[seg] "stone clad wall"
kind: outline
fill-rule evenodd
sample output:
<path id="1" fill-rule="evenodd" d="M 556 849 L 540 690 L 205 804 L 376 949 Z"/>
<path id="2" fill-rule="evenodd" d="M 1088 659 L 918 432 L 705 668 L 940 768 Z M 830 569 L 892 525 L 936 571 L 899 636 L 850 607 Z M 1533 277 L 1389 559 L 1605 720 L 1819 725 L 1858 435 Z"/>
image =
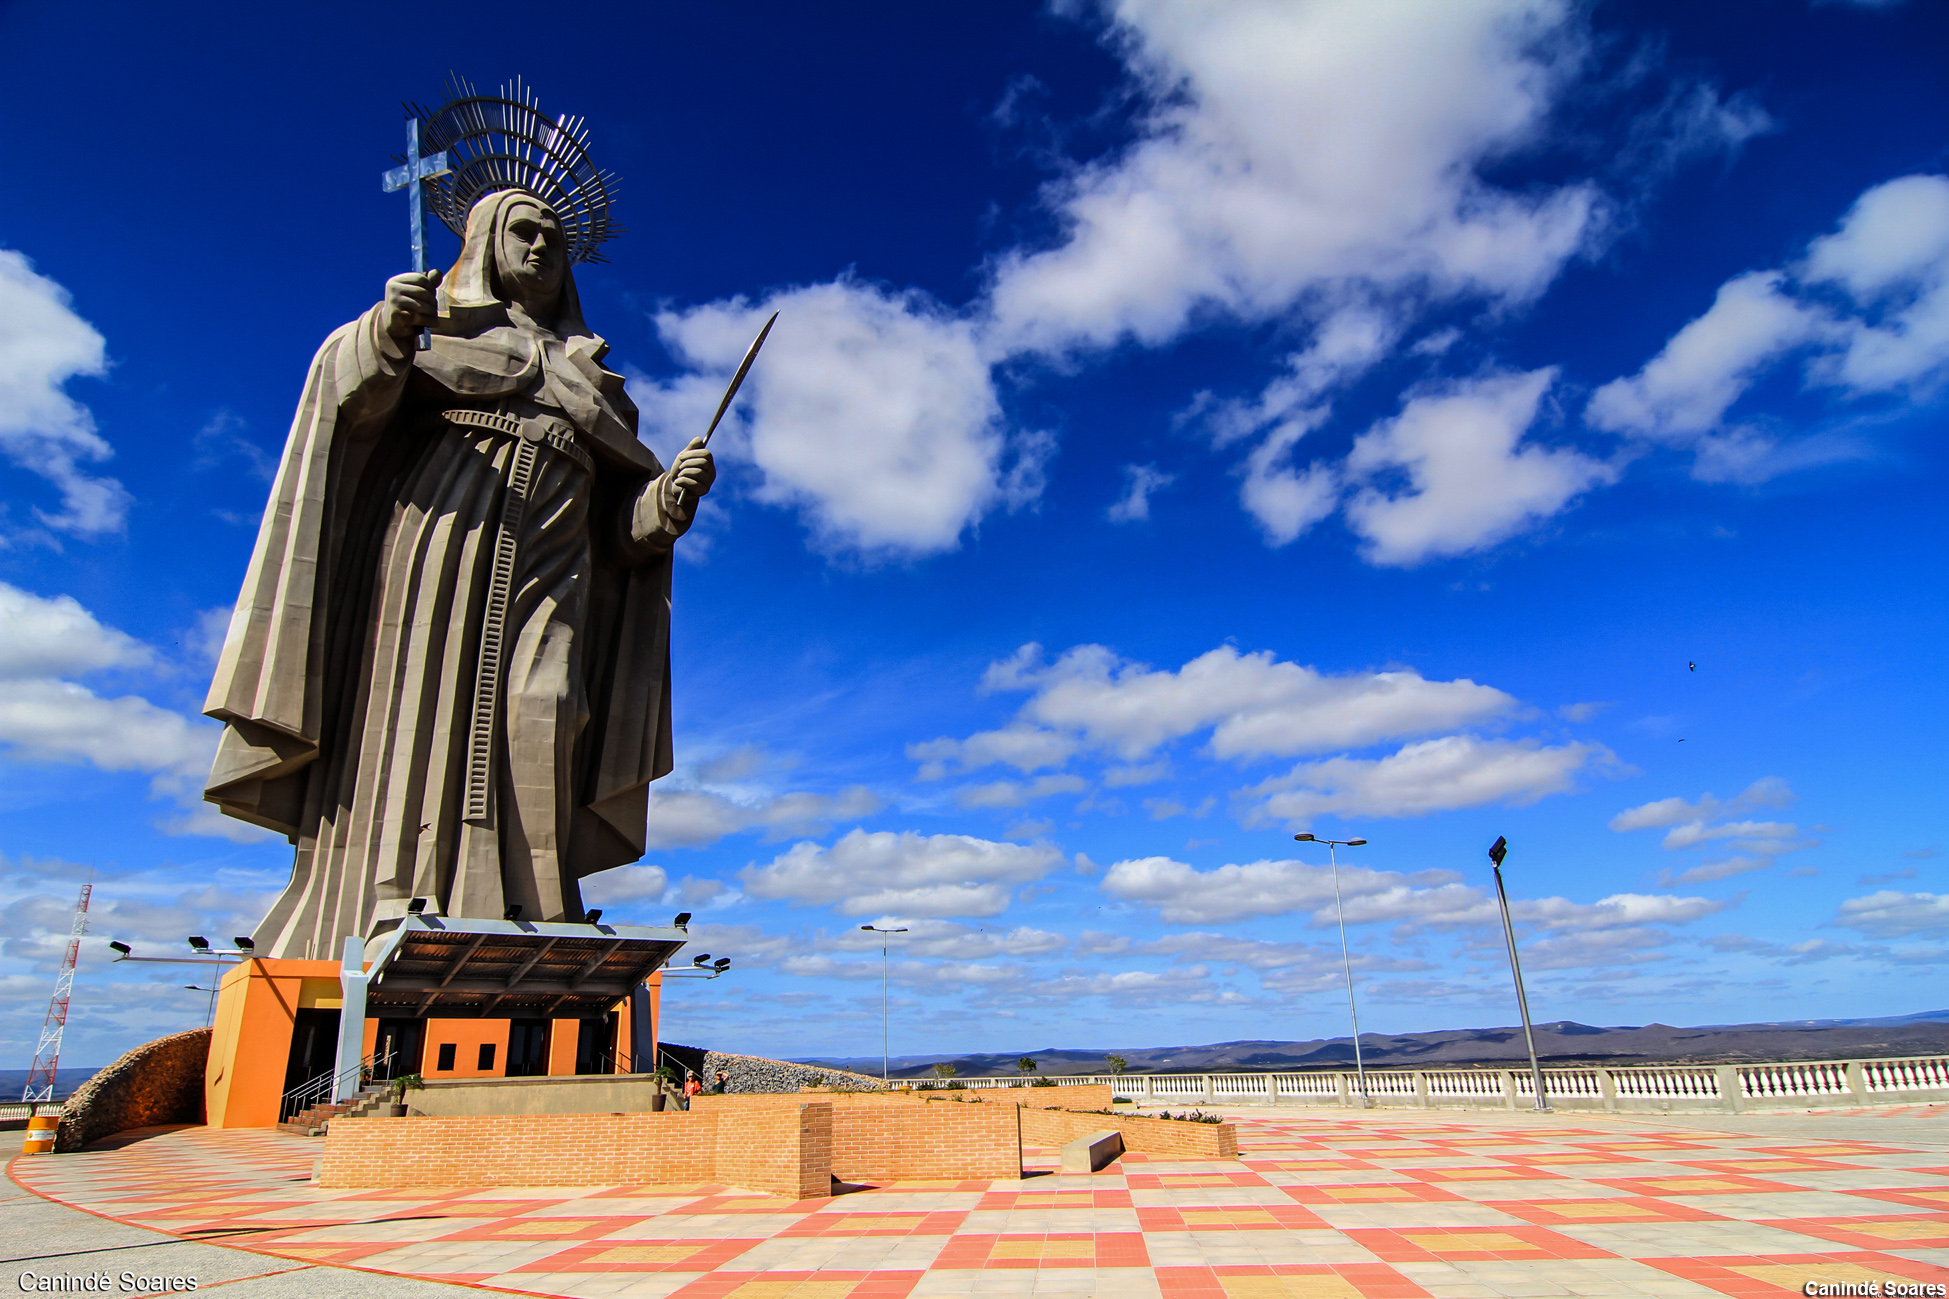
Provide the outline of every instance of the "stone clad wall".
<path id="1" fill-rule="evenodd" d="M 1231 1124 L 1211 1124 L 1119 1114 L 1077 1113 L 1024 1106 L 1020 1109 L 1022 1140 L 1031 1145 L 1060 1146 L 1095 1131 L 1114 1128 L 1122 1133 L 1125 1149 L 1132 1152 L 1205 1158 L 1238 1158 L 1236 1127 Z"/>
<path id="2" fill-rule="evenodd" d="M 754 1111 L 732 1124 L 711 1113 L 523 1115 L 333 1119 L 328 1129 L 318 1183 L 327 1188 L 451 1186 L 687 1184 L 721 1182 L 797 1199 L 831 1194 L 831 1110 L 824 1105 Z"/>
<path id="3" fill-rule="evenodd" d="M 839 1087 L 851 1090 L 882 1091 L 886 1085 L 878 1078 L 837 1069 L 706 1050 L 703 1057 L 703 1073 L 706 1084 L 714 1081 L 717 1071 L 728 1073 L 728 1091 L 732 1093 L 797 1093 L 802 1087 L 822 1085 Z"/>
<path id="4" fill-rule="evenodd" d="M 64 1106 L 54 1149 L 59 1152 L 78 1151 L 91 1142 L 134 1128 L 204 1122 L 204 1078 L 212 1033 L 208 1027 L 167 1036 L 131 1050 L 76 1091 Z"/>

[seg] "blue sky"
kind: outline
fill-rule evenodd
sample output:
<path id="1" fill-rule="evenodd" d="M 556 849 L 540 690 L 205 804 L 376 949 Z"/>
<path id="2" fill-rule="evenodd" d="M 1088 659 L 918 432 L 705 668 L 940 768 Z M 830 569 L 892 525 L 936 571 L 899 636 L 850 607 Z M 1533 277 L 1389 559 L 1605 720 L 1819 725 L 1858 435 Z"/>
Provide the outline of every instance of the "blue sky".
<path id="1" fill-rule="evenodd" d="M 215 738 L 200 701 L 310 352 L 405 266 L 405 204 L 376 183 L 402 136 L 400 100 L 437 102 L 450 69 L 486 87 L 523 75 L 549 110 L 587 117 L 598 162 L 624 176 L 609 264 L 579 271 L 586 315 L 628 369 L 647 441 L 666 455 L 701 427 L 758 321 L 783 314 L 718 448 L 722 474 L 676 571 L 676 772 L 654 788 L 650 856 L 584 887 L 618 921 L 696 912 L 700 947 L 735 958 L 734 976 L 668 997 L 668 1037 L 771 1055 L 870 1054 L 878 1045 L 880 958 L 859 924 L 906 924 L 892 961 L 895 1054 L 1325 1036 L 1346 1028 L 1327 862 L 1291 834 L 1369 838 L 1340 869 L 1365 1027 L 1402 1032 L 1514 1019 L 1484 851 L 1501 834 L 1539 1018 L 1690 1023 L 1908 1012 L 1940 1006 L 1949 939 L 1942 787 L 1944 381 L 1949 379 L 1949 12 L 1931 4 L 1171 3 L 620 7 L 559 22 L 527 5 L 379 6 L 184 8 L 19 1 L 0 11 L 10 143 L 0 174 L 0 1053 L 28 1062 L 80 879 L 98 882 L 66 1058 L 87 1064 L 203 1017 L 188 967 L 107 968 L 105 943 L 246 933 L 289 870 L 288 845 L 220 821 L 197 798 Z"/>

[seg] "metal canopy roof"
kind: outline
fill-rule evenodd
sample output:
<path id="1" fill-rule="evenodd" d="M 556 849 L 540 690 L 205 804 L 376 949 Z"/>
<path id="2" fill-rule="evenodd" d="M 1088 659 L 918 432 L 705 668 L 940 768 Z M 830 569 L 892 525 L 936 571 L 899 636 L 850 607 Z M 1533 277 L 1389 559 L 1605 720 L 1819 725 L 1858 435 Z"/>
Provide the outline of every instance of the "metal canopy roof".
<path id="1" fill-rule="evenodd" d="M 603 1015 L 684 946 L 689 936 L 682 929 L 473 919 L 408 915 L 396 930 L 377 939 L 379 954 L 370 971 L 366 1015 L 377 1018 L 462 1017 L 521 1018 L 569 1018 Z"/>

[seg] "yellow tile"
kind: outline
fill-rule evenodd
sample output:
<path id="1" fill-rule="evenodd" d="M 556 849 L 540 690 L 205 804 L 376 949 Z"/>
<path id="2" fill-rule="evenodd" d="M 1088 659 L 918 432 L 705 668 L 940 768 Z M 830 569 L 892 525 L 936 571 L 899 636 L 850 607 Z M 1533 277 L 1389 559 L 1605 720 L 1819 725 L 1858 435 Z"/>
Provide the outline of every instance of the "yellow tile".
<path id="1" fill-rule="evenodd" d="M 754 1281 L 745 1283 L 733 1291 L 727 1299 L 846 1299 L 858 1283 L 850 1281 L 825 1281 L 803 1280 L 799 1281 Z"/>
<path id="2" fill-rule="evenodd" d="M 1269 1212 L 1262 1209 L 1220 1209 L 1216 1210 L 1183 1210 L 1182 1216 L 1187 1225 L 1262 1225 L 1277 1226 L 1277 1219 Z"/>
<path id="3" fill-rule="evenodd" d="M 1851 1232 L 1869 1235 L 1895 1241 L 1918 1241 L 1949 1236 L 1949 1224 L 1925 1222 L 1858 1222 L 1860 1223 L 1833 1224 Z"/>
<path id="4" fill-rule="evenodd" d="M 1000 1241 L 992 1247 L 989 1257 L 993 1259 L 1078 1259 L 1093 1258 L 1094 1252 L 1094 1241 Z"/>
<path id="5" fill-rule="evenodd" d="M 1808 1282 L 1828 1283 L 1890 1281 L 1905 1279 L 1847 1262 L 1823 1262 L 1815 1264 L 1772 1264 L 1729 1266 L 1728 1270 L 1796 1292 L 1800 1292 Z"/>
<path id="6" fill-rule="evenodd" d="M 540 1219 L 505 1223 L 495 1228 L 496 1234 L 523 1236 L 529 1235 L 542 1236 L 554 1236 L 571 1233 L 591 1227 L 596 1223 L 590 1220 Z"/>
<path id="7" fill-rule="evenodd" d="M 1546 1204 L 1548 1209 L 1567 1218 L 1592 1218 L 1599 1219 L 1642 1216 L 1650 1216 L 1650 1211 L 1642 1206 L 1618 1202 L 1594 1202 L 1571 1205 L 1561 1204 Z"/>
<path id="8" fill-rule="evenodd" d="M 1736 1181 L 1711 1178 L 1675 1178 L 1654 1180 L 1650 1185 L 1660 1190 L 1671 1192 L 1696 1192 L 1713 1191 L 1736 1192 L 1753 1190 Z"/>
<path id="9" fill-rule="evenodd" d="M 1361 1299 L 1361 1292 L 1343 1277 L 1334 1273 L 1296 1276 L 1219 1276 L 1227 1299 Z"/>
<path id="10" fill-rule="evenodd" d="M 1402 1237 L 1418 1247 L 1432 1252 L 1455 1251 L 1538 1251 L 1541 1247 L 1511 1235 L 1500 1233 L 1480 1233 L 1464 1235 L 1443 1231 L 1416 1232 L 1402 1231 Z"/>
<path id="11" fill-rule="evenodd" d="M 701 1247 L 694 1245 L 660 1245 L 656 1246 L 621 1246 L 610 1248 L 585 1260 L 593 1263 L 618 1264 L 630 1263 L 651 1264 L 679 1262 L 699 1252 Z"/>

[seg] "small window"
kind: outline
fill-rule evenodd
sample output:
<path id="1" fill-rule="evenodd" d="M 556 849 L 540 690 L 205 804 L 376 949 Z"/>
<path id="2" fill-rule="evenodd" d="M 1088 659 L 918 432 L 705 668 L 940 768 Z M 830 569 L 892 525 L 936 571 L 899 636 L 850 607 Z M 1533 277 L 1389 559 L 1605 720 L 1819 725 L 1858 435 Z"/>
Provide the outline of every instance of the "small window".
<path id="1" fill-rule="evenodd" d="M 492 1043 L 483 1043 L 479 1048 L 477 1069 L 481 1071 L 493 1070 L 495 1064 L 496 1050 L 496 1045 Z"/>
<path id="2" fill-rule="evenodd" d="M 439 1045 L 436 1066 L 436 1071 L 451 1071 L 455 1069 L 456 1061 L 457 1044 L 451 1043 L 447 1043 Z"/>

